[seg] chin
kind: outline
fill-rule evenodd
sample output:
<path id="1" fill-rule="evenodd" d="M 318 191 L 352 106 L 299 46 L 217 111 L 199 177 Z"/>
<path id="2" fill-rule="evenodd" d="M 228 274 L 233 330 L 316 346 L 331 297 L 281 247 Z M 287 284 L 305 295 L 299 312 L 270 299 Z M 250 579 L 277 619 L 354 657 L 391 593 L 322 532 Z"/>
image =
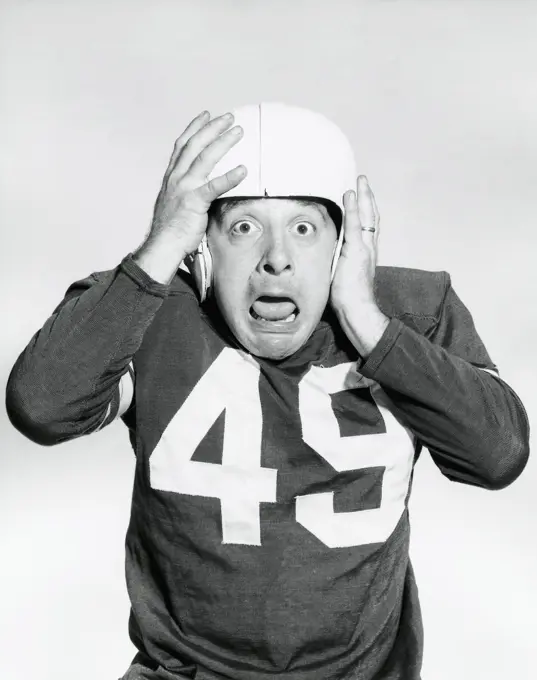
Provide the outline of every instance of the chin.
<path id="1" fill-rule="evenodd" d="M 296 352 L 300 347 L 292 348 L 271 348 L 267 349 L 263 348 L 259 349 L 253 349 L 249 351 L 252 355 L 262 359 L 266 359 L 275 361 L 279 361 L 284 359 L 290 356 Z"/>
<path id="2" fill-rule="evenodd" d="M 301 329 L 296 333 L 288 333 L 275 332 L 277 333 L 264 332 L 258 333 L 253 337 L 249 334 L 247 341 L 242 343 L 251 355 L 261 358 L 276 361 L 282 360 L 291 356 L 297 352 L 307 341 L 312 332 L 306 333 L 305 329 Z"/>

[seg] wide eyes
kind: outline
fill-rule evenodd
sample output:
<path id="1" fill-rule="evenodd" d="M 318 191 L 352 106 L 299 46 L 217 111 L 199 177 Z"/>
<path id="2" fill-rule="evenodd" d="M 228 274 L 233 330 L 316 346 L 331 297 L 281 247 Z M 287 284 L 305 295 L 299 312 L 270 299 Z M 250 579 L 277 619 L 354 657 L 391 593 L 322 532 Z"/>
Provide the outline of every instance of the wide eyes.
<path id="1" fill-rule="evenodd" d="M 246 236 L 251 234 L 255 231 L 259 231 L 260 230 L 259 226 L 248 220 L 240 220 L 231 228 L 231 232 L 235 235 L 241 236 Z"/>
<path id="2" fill-rule="evenodd" d="M 250 235 L 257 231 L 261 230 L 260 226 L 251 221 L 246 219 L 242 219 L 234 224 L 230 230 L 232 234 L 239 236 L 245 236 Z M 290 229 L 291 232 L 299 236 L 310 236 L 316 231 L 316 227 L 308 221 L 301 221 L 292 225 Z"/>
<path id="3" fill-rule="evenodd" d="M 315 232 L 315 227 L 311 223 L 302 221 L 297 223 L 292 227 L 292 231 L 298 235 L 303 236 L 309 236 Z"/>

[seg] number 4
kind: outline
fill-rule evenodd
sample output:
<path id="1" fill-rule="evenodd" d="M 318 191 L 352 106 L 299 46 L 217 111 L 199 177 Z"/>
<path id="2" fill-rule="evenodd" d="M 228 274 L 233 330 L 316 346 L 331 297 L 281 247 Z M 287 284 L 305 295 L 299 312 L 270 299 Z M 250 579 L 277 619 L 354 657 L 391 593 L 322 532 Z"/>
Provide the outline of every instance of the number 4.
<path id="1" fill-rule="evenodd" d="M 221 503 L 223 543 L 260 545 L 260 502 L 276 502 L 277 470 L 261 467 L 262 414 L 259 392 L 259 365 L 248 355 L 226 347 L 201 378 L 167 427 L 150 458 L 150 472 L 151 486 L 155 489 L 190 495 L 219 498 Z M 222 465 L 191 460 L 198 445 L 225 408 L 225 419 Z"/>
<path id="2" fill-rule="evenodd" d="M 262 413 L 259 392 L 260 367 L 249 355 L 226 347 L 201 378 L 165 430 L 150 458 L 151 487 L 158 490 L 221 499 L 223 543 L 260 545 L 260 502 L 276 502 L 277 470 L 261 467 Z M 333 511 L 333 493 L 322 493 L 299 496 L 296 500 L 297 521 L 329 547 L 344 547 L 386 541 L 402 514 L 412 468 L 414 447 L 411 434 L 397 422 L 386 406 L 386 398 L 378 386 L 371 381 L 367 383 L 386 425 L 386 433 L 341 438 L 329 395 L 364 385 L 366 380 L 355 371 L 352 362 L 330 368 L 312 367 L 299 384 L 299 405 L 304 441 L 338 471 L 384 466 L 381 505 L 378 509 L 339 513 Z M 225 408 L 225 421 L 222 465 L 191 460 L 198 445 Z"/>

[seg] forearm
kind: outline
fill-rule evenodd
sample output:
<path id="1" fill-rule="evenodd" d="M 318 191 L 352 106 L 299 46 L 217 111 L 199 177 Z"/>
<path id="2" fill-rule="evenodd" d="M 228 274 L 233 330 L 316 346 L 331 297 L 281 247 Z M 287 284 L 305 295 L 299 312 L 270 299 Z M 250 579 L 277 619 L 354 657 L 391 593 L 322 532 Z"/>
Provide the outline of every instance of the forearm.
<path id="1" fill-rule="evenodd" d="M 359 370 L 364 375 L 378 382 L 391 400 L 396 414 L 430 451 L 433 458 L 444 474 L 451 479 L 488 488 L 502 488 L 512 482 L 523 471 L 528 455 L 528 421 L 523 407 L 517 396 L 507 384 L 487 372 L 452 354 L 406 326 L 398 320 L 391 320 L 381 338 Z"/>
<path id="2" fill-rule="evenodd" d="M 26 436 L 41 444 L 53 444 L 92 431 L 101 422 L 120 380 L 133 356 L 140 346 L 146 331 L 167 294 L 167 287 L 155 282 L 127 258 L 116 270 L 105 273 L 102 279 L 82 287 L 80 294 L 64 302 L 34 336 L 15 364 L 7 384 L 6 405 L 11 421 Z"/>

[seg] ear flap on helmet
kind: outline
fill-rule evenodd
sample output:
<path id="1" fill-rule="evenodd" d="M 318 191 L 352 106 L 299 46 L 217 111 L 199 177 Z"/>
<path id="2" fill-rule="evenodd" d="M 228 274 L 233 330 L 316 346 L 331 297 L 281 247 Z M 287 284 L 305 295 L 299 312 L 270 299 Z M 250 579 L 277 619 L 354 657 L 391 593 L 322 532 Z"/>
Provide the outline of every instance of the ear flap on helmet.
<path id="1" fill-rule="evenodd" d="M 208 246 L 206 237 L 204 236 L 196 251 L 185 258 L 185 263 L 194 279 L 197 288 L 200 296 L 200 302 L 203 302 L 208 296 L 212 280 L 212 260 Z"/>
<path id="2" fill-rule="evenodd" d="M 332 282 L 334 278 L 337 265 L 340 255 L 343 243 L 344 237 L 344 230 L 342 226 L 339 234 L 338 239 L 334 247 L 332 262 L 331 271 L 331 276 L 330 281 Z"/>

